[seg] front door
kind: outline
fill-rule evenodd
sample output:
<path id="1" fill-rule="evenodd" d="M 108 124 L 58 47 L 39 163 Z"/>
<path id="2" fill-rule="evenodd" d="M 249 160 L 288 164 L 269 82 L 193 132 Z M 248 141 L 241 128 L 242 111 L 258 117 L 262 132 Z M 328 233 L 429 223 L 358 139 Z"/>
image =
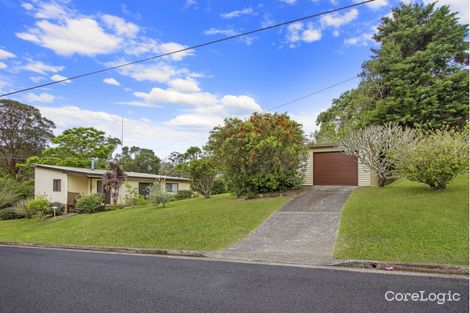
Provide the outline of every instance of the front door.
<path id="1" fill-rule="evenodd" d="M 105 200 L 105 204 L 111 204 L 111 195 L 110 190 L 105 191 L 103 185 L 102 180 L 98 180 L 97 183 L 97 193 L 104 194 Z"/>

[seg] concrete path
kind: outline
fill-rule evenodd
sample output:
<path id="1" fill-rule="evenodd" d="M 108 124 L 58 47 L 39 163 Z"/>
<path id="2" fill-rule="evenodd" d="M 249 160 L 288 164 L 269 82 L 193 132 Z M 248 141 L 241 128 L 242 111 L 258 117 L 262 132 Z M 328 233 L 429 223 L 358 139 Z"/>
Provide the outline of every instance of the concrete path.
<path id="1" fill-rule="evenodd" d="M 212 253 L 211 256 L 215 257 L 248 260 L 260 260 L 264 261 L 324 265 L 335 263 L 332 257 L 334 245 L 336 238 L 339 218 L 342 206 L 354 188 L 345 186 L 315 186 L 292 200 L 271 216 L 245 239 L 220 253 Z"/>

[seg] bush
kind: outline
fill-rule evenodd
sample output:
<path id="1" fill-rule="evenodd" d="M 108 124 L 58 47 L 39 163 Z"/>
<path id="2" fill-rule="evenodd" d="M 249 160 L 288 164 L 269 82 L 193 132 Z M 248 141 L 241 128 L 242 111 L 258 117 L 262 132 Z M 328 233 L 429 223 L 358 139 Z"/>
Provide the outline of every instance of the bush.
<path id="1" fill-rule="evenodd" d="M 25 199 L 18 201 L 15 206 L 16 211 L 20 214 L 29 219 L 33 217 L 33 216 L 36 212 L 34 208 L 30 208 L 29 205 L 29 201 Z"/>
<path id="2" fill-rule="evenodd" d="M 302 130 L 302 125 L 292 120 L 285 114 L 256 113 L 246 120 L 235 118 L 226 119 L 224 126 L 215 128 L 211 133 L 208 145 L 208 149 L 213 155 L 217 163 L 221 168 L 230 190 L 237 196 L 252 197 L 258 193 L 279 191 L 291 189 L 299 186 L 303 178 L 303 170 L 305 166 L 308 154 L 308 149 L 305 143 L 306 139 Z"/>
<path id="3" fill-rule="evenodd" d="M 62 215 L 64 212 L 65 205 L 59 202 L 53 202 L 49 204 L 52 211 L 52 215 L 53 213 L 53 207 L 56 207 L 56 215 Z"/>
<path id="4" fill-rule="evenodd" d="M 214 182 L 213 188 L 212 189 L 212 193 L 213 195 L 222 194 L 227 192 L 227 188 L 223 178 L 217 178 Z"/>
<path id="5" fill-rule="evenodd" d="M 457 175 L 468 170 L 468 151 L 467 130 L 463 131 L 458 131 L 451 129 L 442 129 L 420 135 L 416 144 L 412 145 L 403 146 L 401 150 L 397 155 L 397 167 L 404 176 L 410 180 L 427 184 L 434 190 L 444 190 L 449 182 L 454 179 Z"/>
<path id="6" fill-rule="evenodd" d="M 193 192 L 190 190 L 178 190 L 175 196 L 174 197 L 175 200 L 179 200 L 188 199 L 192 198 Z"/>
<path id="7" fill-rule="evenodd" d="M 120 204 L 116 205 L 111 205 L 106 207 L 105 209 L 106 211 L 110 211 L 122 209 L 124 208 L 124 205 L 119 205 Z"/>
<path id="8" fill-rule="evenodd" d="M 163 190 L 162 185 L 161 186 L 160 182 L 155 182 L 151 187 L 150 185 L 148 198 L 149 202 L 158 207 L 161 203 L 162 207 L 163 207 L 173 199 L 173 195 Z"/>
<path id="9" fill-rule="evenodd" d="M 53 213 L 53 211 L 49 205 L 49 203 L 47 199 L 43 197 L 37 197 L 28 201 L 28 210 L 32 212 L 36 212 L 41 216 L 39 217 L 44 218 L 48 215 L 54 214 Z"/>
<path id="10" fill-rule="evenodd" d="M 76 206 L 77 210 L 81 213 L 93 213 L 101 210 L 105 208 L 103 204 L 104 198 L 102 194 L 94 193 L 90 193 L 92 194 L 80 194 L 77 199 Z"/>
<path id="11" fill-rule="evenodd" d="M 0 211 L 0 220 L 8 220 L 17 219 L 25 217 L 25 216 L 15 208 L 11 207 L 7 208 L 5 208 L 1 210 Z"/>
<path id="12" fill-rule="evenodd" d="M 124 197 L 124 201 L 126 205 L 132 206 L 145 204 L 146 202 L 145 198 L 140 195 L 138 189 L 135 187 L 128 184 L 125 185 L 126 189 L 126 194 Z"/>
<path id="13" fill-rule="evenodd" d="M 17 187 L 18 184 L 16 180 L 10 176 L 6 175 L 2 175 L 4 176 L 0 176 L 0 209 L 5 209 L 3 208 L 11 207 L 19 200 L 21 195 Z"/>

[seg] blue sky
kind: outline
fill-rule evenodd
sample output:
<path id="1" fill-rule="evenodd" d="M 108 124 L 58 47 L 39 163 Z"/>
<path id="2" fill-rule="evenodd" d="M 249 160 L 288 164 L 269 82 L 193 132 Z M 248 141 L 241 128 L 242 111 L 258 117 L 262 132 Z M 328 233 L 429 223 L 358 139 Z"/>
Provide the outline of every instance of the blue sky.
<path id="1" fill-rule="evenodd" d="M 370 39 L 382 16 L 389 14 L 396 0 L 377 0 L 371 4 L 300 23 L 149 62 L 16 95 L 10 98 L 38 107 L 44 115 L 56 123 L 58 133 L 67 128 L 81 126 L 93 126 L 119 138 L 121 131 L 121 115 L 124 119 L 124 144 L 152 148 L 162 158 L 172 151 L 182 151 L 192 145 L 204 145 L 210 130 L 229 116 L 245 117 L 254 111 L 261 112 L 288 101 L 355 76 L 360 70 L 361 63 L 369 57 L 371 48 L 376 44 Z M 355 1 L 323 0 L 219 1 L 201 0 L 159 1 L 26 1 L 0 0 L 2 26 L 0 30 L 0 89 L 2 93 L 165 52 L 349 4 Z M 330 106 L 332 99 L 356 85 L 358 81 L 353 81 L 279 109 L 303 124 L 307 134 L 315 130 L 315 116 Z M 461 20 L 468 24 L 468 0 L 440 0 L 441 4 L 449 4 L 452 9 L 462 11 Z"/>

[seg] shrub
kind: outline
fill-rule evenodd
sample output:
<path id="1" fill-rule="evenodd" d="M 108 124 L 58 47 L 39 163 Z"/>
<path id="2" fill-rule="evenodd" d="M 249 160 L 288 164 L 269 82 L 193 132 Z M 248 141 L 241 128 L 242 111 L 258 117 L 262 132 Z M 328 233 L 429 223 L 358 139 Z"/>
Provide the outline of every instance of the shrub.
<path id="1" fill-rule="evenodd" d="M 104 199 L 103 195 L 101 194 L 96 193 L 93 193 L 89 194 L 80 194 L 77 199 L 76 206 L 77 210 L 81 213 L 93 213 L 103 209 L 104 207 L 103 203 Z"/>
<path id="2" fill-rule="evenodd" d="M 64 212 L 65 205 L 59 202 L 54 202 L 50 203 L 51 210 L 53 215 L 53 208 L 56 207 L 56 215 L 62 215 Z"/>
<path id="3" fill-rule="evenodd" d="M 20 214 L 29 219 L 32 218 L 36 211 L 34 208 L 30 208 L 29 205 L 29 201 L 25 199 L 18 201 L 15 206 L 16 211 Z"/>
<path id="4" fill-rule="evenodd" d="M 214 158 L 210 156 L 205 156 L 198 159 L 191 160 L 188 166 L 191 182 L 192 189 L 196 191 L 201 193 L 206 198 L 210 198 L 215 178 L 218 170 L 217 169 L 216 163 Z"/>
<path id="5" fill-rule="evenodd" d="M 179 200 L 188 199 L 192 198 L 193 192 L 190 190 L 178 190 L 175 196 L 174 197 L 175 200 Z"/>
<path id="6" fill-rule="evenodd" d="M 173 199 L 173 195 L 167 192 L 162 188 L 162 184 L 159 182 L 155 182 L 151 187 L 150 185 L 148 198 L 149 202 L 157 206 L 158 207 L 161 203 L 162 207 L 163 207 Z"/>
<path id="7" fill-rule="evenodd" d="M 138 189 L 134 186 L 127 184 L 125 185 L 126 191 L 126 195 L 124 196 L 124 200 L 125 204 L 132 206 L 139 205 L 143 204 L 141 203 L 146 203 L 145 198 L 142 197 L 139 193 Z"/>
<path id="8" fill-rule="evenodd" d="M 0 211 L 0 220 L 8 220 L 17 219 L 25 217 L 25 216 L 15 208 L 11 207 L 7 208 L 5 208 L 1 210 Z"/>
<path id="9" fill-rule="evenodd" d="M 116 205 L 111 205 L 106 207 L 105 209 L 106 211 L 110 211 L 122 209 L 124 208 L 124 205 L 119 205 L 120 204 Z"/>
<path id="10" fill-rule="evenodd" d="M 32 212 L 36 212 L 41 216 L 39 217 L 44 218 L 48 215 L 53 214 L 53 211 L 49 205 L 49 204 L 48 200 L 44 197 L 37 197 L 28 201 L 28 209 Z"/>
<path id="11" fill-rule="evenodd" d="M 223 178 L 216 178 L 212 189 L 212 193 L 213 195 L 222 194 L 227 192 L 227 188 L 225 182 Z"/>
<path id="12" fill-rule="evenodd" d="M 427 133 L 421 133 L 416 144 L 403 146 L 401 150 L 396 156 L 398 168 L 403 175 L 410 180 L 427 184 L 434 190 L 444 190 L 449 182 L 459 174 L 468 170 L 468 151 L 467 130 L 463 131 L 459 131 L 452 129 L 442 129 Z"/>
<path id="13" fill-rule="evenodd" d="M 18 184 L 16 180 L 10 176 L 6 175 L 0 177 L 0 209 L 13 206 L 20 198 L 21 195 L 17 187 Z"/>
<path id="14" fill-rule="evenodd" d="M 215 128 L 211 133 L 208 145 L 208 149 L 213 155 L 217 163 L 221 168 L 230 189 L 236 196 L 252 197 L 258 193 L 292 189 L 300 185 L 303 177 L 303 169 L 306 163 L 307 153 L 306 139 L 303 133 L 301 124 L 292 120 L 285 114 L 256 113 L 246 120 L 235 118 L 226 119 L 224 126 Z"/>

